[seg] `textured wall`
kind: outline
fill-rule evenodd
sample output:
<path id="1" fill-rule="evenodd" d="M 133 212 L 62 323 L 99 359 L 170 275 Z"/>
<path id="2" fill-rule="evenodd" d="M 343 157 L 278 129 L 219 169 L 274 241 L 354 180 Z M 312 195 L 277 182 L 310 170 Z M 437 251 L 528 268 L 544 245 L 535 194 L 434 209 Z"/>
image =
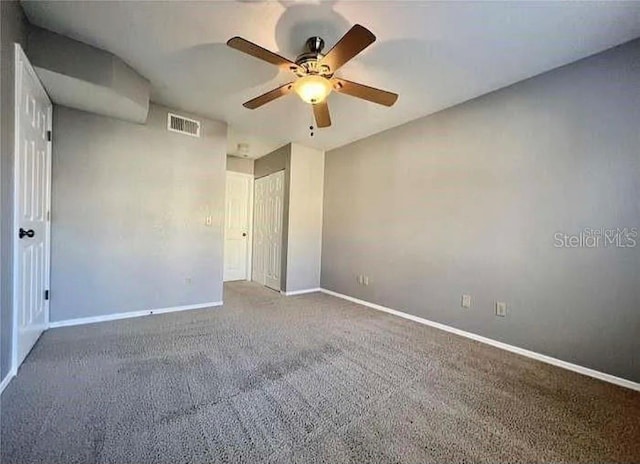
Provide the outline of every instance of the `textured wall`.
<path id="1" fill-rule="evenodd" d="M 281 290 L 286 292 L 287 280 L 287 263 L 288 241 L 289 202 L 290 180 L 291 144 L 287 144 L 262 157 L 254 161 L 254 177 L 257 179 L 274 173 L 283 170 L 285 171 L 284 178 L 283 222 L 283 226 L 281 260 Z"/>
<path id="2" fill-rule="evenodd" d="M 640 226 L 640 39 L 617 48 L 533 78 L 450 109 L 326 153 L 322 263 L 322 287 L 340 292 L 625 378 L 640 382 L 640 243 L 634 248 L 554 248 L 554 233 L 576 234 L 585 228 Z M 493 305 L 495 300 L 508 302 L 508 317 L 496 318 Z M 459 308 L 462 293 L 472 294 L 472 310 Z M 370 286 L 357 285 L 356 274 L 369 275 Z"/>
<path id="3" fill-rule="evenodd" d="M 11 362 L 12 327 L 13 323 L 12 312 L 12 293 L 13 245 L 14 230 L 13 226 L 14 152 L 14 112 L 15 108 L 14 81 L 14 43 L 19 42 L 24 46 L 26 39 L 26 19 L 17 1 L 1 0 L 0 8 L 0 107 L 0 243 L 0 379 L 4 378 L 9 371 Z"/>
<path id="4" fill-rule="evenodd" d="M 226 124 L 202 119 L 203 138 L 195 138 L 166 131 L 167 108 L 151 105 L 147 125 L 140 125 L 57 106 L 54 111 L 52 235 L 51 320 L 55 321 L 108 314 L 218 301 L 222 300 L 224 194 L 225 188 Z M 207 227 L 205 218 L 212 215 L 212 225 Z"/>
<path id="5" fill-rule="evenodd" d="M 291 144 L 287 144 L 262 157 L 255 160 L 254 165 L 254 174 L 255 178 L 263 177 L 281 170 L 286 170 L 289 168 L 291 152 Z"/>
<path id="6" fill-rule="evenodd" d="M 233 156 L 227 156 L 227 165 L 226 170 L 236 172 L 247 174 L 254 174 L 254 159 L 246 159 Z"/>
<path id="7" fill-rule="evenodd" d="M 286 291 L 289 292 L 316 288 L 320 287 L 320 264 L 321 258 L 322 224 L 323 185 L 324 173 L 324 152 L 297 144 L 292 144 L 291 149 L 288 228 L 287 271 Z"/>

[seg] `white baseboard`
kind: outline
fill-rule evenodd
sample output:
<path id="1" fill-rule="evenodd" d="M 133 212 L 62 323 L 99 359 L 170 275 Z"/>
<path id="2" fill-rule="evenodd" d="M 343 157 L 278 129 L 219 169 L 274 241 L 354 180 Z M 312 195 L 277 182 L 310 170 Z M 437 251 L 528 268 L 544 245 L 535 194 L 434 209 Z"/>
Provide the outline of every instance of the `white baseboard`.
<path id="1" fill-rule="evenodd" d="M 374 309 L 388 313 L 410 320 L 461 336 L 530 358 L 572 371 L 620 386 L 634 390 L 640 391 L 640 383 L 635 382 L 565 361 L 495 340 L 416 316 L 343 294 L 322 288 L 321 292 L 365 306 Z"/>
<path id="2" fill-rule="evenodd" d="M 281 295 L 282 294 L 286 296 L 292 296 L 306 294 L 311 293 L 320 292 L 323 290 L 319 288 L 312 288 L 310 289 L 306 289 L 288 292 L 281 291 Z"/>
<path id="3" fill-rule="evenodd" d="M 0 383 L 0 394 L 2 394 L 2 393 L 7 386 L 15 375 L 14 371 L 10 371 Z"/>
<path id="4" fill-rule="evenodd" d="M 189 305 L 170 307 L 148 310 L 120 313 L 99 316 L 51 322 L 49 324 L 49 328 L 55 328 L 80 325 L 89 324 L 100 322 L 139 317 L 151 315 L 206 308 L 222 306 L 224 302 L 220 301 L 215 302 L 203 303 Z"/>

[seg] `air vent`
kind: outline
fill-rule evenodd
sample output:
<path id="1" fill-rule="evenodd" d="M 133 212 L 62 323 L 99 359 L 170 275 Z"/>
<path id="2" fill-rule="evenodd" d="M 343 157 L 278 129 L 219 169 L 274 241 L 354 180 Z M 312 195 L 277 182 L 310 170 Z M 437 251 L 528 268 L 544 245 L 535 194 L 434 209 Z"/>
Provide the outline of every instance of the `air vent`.
<path id="1" fill-rule="evenodd" d="M 169 131 L 180 133 L 191 136 L 196 137 L 200 137 L 200 122 L 198 121 L 181 116 L 172 113 L 168 113 L 168 125 L 167 127 Z"/>

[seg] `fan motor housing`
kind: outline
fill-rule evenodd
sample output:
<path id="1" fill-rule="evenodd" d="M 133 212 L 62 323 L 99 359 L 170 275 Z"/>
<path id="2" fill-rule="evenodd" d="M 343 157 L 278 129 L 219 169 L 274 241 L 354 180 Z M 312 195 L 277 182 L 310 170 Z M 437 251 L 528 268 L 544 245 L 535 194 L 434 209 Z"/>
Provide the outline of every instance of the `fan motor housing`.
<path id="1" fill-rule="evenodd" d="M 297 56 L 295 63 L 302 69 L 295 73 L 301 77 L 308 74 L 318 74 L 327 77 L 331 77 L 332 73 L 329 72 L 329 68 L 325 66 L 321 67 L 324 69 L 319 69 L 318 62 L 325 56 L 321 53 L 324 46 L 324 41 L 321 37 L 313 36 L 306 40 L 305 47 L 306 51 Z"/>

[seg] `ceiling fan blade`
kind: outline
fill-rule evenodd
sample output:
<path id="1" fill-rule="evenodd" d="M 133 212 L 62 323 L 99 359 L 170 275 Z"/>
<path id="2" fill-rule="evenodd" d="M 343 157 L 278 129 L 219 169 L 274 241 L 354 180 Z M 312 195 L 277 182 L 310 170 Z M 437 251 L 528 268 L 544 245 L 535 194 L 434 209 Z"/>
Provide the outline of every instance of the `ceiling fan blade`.
<path id="1" fill-rule="evenodd" d="M 328 105 L 326 101 L 312 105 L 317 127 L 322 128 L 331 126 L 331 120 Z"/>
<path id="2" fill-rule="evenodd" d="M 258 45 L 243 38 L 235 36 L 227 41 L 227 45 L 230 47 L 284 69 L 294 71 L 298 69 L 298 65 L 291 61 Z"/>
<path id="3" fill-rule="evenodd" d="M 249 109 L 255 109 L 261 106 L 287 94 L 293 89 L 293 83 L 289 83 L 282 86 L 272 90 L 255 98 L 244 103 L 243 106 Z"/>
<path id="4" fill-rule="evenodd" d="M 327 66 L 332 74 L 343 65 L 357 55 L 376 40 L 375 35 L 363 26 L 356 24 L 350 29 L 322 59 L 319 64 L 320 66 Z"/>
<path id="5" fill-rule="evenodd" d="M 398 95 L 394 93 L 382 90 L 343 79 L 333 78 L 332 83 L 335 91 L 369 101 L 375 103 L 390 107 L 397 101 Z"/>

